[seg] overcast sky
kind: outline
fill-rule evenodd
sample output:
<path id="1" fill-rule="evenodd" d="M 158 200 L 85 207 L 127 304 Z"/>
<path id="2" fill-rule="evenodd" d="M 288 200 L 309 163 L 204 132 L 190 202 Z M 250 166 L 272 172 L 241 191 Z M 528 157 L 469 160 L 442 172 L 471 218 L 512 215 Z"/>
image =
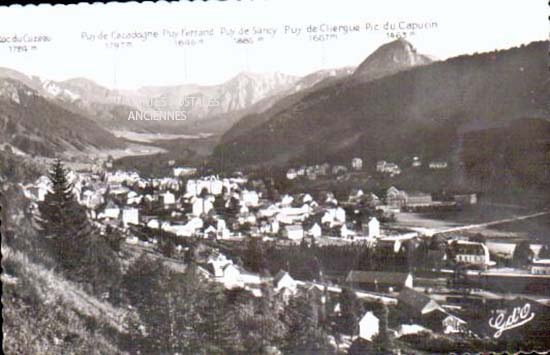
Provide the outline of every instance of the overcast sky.
<path id="1" fill-rule="evenodd" d="M 240 72 L 279 72 L 297 75 L 304 75 L 320 69 L 357 65 L 381 44 L 392 40 L 383 28 L 384 24 L 404 25 L 408 23 L 430 24 L 429 28 L 416 30 L 408 39 L 420 52 L 444 59 L 461 54 L 487 51 L 512 47 L 548 38 L 547 0 L 485 0 L 442 1 L 438 0 L 318 1 L 256 0 L 245 1 L 127 4 L 110 4 L 0 8 L 0 65 L 49 79 L 62 80 L 74 77 L 86 77 L 110 88 L 127 89 L 150 85 L 173 85 L 186 83 L 215 84 L 227 80 Z M 221 33 L 221 27 L 237 29 L 251 26 L 278 29 L 274 37 L 264 33 L 262 41 L 252 44 L 237 44 L 234 37 Z M 360 31 L 346 35 L 340 32 L 324 41 L 314 41 L 306 31 L 309 25 L 319 26 L 323 24 L 360 26 Z M 179 46 L 162 30 L 174 31 L 181 34 L 182 27 L 191 30 L 214 30 L 214 35 L 203 38 L 203 44 Z M 131 48 L 108 49 L 112 34 L 157 31 L 161 36 L 156 39 L 133 41 Z M 51 43 L 28 43 L 12 42 L 14 36 L 50 36 Z M 285 25 L 303 29 L 299 35 L 283 33 Z M 107 34 L 108 41 L 90 40 L 90 35 Z M 37 47 L 21 53 L 16 46 L 33 45 Z M 366 30 L 367 23 L 380 26 L 378 30 Z"/>

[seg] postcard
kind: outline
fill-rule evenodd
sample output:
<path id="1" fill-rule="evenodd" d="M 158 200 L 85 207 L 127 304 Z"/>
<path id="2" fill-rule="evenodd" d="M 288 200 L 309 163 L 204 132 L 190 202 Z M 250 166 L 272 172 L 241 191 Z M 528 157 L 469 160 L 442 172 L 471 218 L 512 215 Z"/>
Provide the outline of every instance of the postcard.
<path id="1" fill-rule="evenodd" d="M 259 0 L 249 1 L 86 3 L 72 5 L 0 6 L 0 192 L 1 220 L 3 349 L 6 354 L 392 354 L 513 353 L 550 350 L 550 100 L 548 3 L 544 1 L 497 0 L 456 2 L 429 0 L 318 1 Z"/>

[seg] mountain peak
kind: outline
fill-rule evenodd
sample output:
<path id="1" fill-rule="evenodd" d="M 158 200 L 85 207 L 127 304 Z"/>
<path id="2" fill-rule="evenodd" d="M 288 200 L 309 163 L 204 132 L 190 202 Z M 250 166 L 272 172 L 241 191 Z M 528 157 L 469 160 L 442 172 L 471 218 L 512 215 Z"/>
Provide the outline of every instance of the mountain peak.
<path id="1" fill-rule="evenodd" d="M 418 53 L 416 49 L 410 42 L 403 38 L 399 38 L 391 42 L 384 44 L 377 49 L 360 64 L 353 75 L 354 79 L 362 81 L 371 81 L 385 76 L 394 74 L 400 71 L 409 69 L 416 66 L 430 64 L 432 61 L 428 56 Z"/>

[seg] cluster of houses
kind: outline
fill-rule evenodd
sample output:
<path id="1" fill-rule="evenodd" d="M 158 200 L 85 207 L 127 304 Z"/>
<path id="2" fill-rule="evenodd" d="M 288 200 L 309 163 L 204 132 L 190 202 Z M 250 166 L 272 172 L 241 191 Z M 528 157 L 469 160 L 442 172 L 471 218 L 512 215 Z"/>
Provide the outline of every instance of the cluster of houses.
<path id="1" fill-rule="evenodd" d="M 455 315 L 447 308 L 441 305 L 427 294 L 421 292 L 414 288 L 413 276 L 409 273 L 374 271 L 359 271 L 351 270 L 348 275 L 344 284 L 354 290 L 358 296 L 370 299 L 380 293 L 390 293 L 391 297 L 380 298 L 384 303 L 395 305 L 402 325 L 396 330 L 396 336 L 400 336 L 423 331 L 430 331 L 448 334 L 469 332 L 467 322 Z M 201 270 L 204 276 L 208 279 L 221 284 L 228 289 L 245 289 L 256 297 L 261 297 L 267 286 L 286 303 L 293 297 L 301 293 L 315 291 L 320 295 L 320 301 L 325 305 L 328 295 L 336 296 L 330 298 L 338 301 L 338 295 L 343 290 L 338 286 L 330 286 L 313 282 L 302 281 L 294 279 L 287 271 L 281 270 L 274 276 L 261 276 L 247 271 L 237 265 L 220 253 L 215 253 Z M 367 311 L 358 322 L 358 337 L 371 342 L 380 330 L 380 321 L 378 316 L 371 311 Z M 332 303 L 330 311 L 337 316 L 341 311 L 341 305 L 337 301 Z"/>
<path id="2" fill-rule="evenodd" d="M 131 225 L 145 226 L 152 229 L 160 229 L 180 237 L 199 236 L 213 238 L 241 238 L 245 234 L 264 238 L 281 239 L 300 242 L 306 237 L 315 239 L 324 236 L 356 240 L 364 239 L 373 240 L 382 236 L 379 220 L 373 216 L 362 216 L 359 222 L 355 216 L 349 216 L 350 212 L 364 205 L 387 212 L 394 212 L 406 206 L 430 205 L 433 201 L 430 194 L 406 192 L 391 186 L 382 199 L 372 193 L 365 194 L 361 189 L 353 189 L 347 200 L 338 201 L 331 192 L 322 193 L 316 200 L 309 194 L 282 195 L 276 202 L 266 198 L 265 186 L 256 181 L 250 181 L 241 174 L 231 177 L 205 176 L 196 178 L 188 177 L 195 169 L 174 168 L 174 177 L 144 179 L 135 172 L 118 171 L 98 173 L 93 172 L 69 173 L 68 180 L 73 185 L 77 201 L 88 208 L 89 217 L 102 223 L 128 229 Z M 42 201 L 49 188 L 49 179 L 44 176 L 24 189 L 35 201 Z M 461 203 L 475 203 L 475 197 L 465 195 L 460 197 Z M 353 158 L 352 163 L 353 169 L 359 169 L 363 166 L 360 158 Z M 318 166 L 304 168 L 304 172 L 311 168 L 326 170 Z M 182 174 L 189 178 L 181 179 Z"/>
<path id="3" fill-rule="evenodd" d="M 329 242 L 333 239 L 355 241 L 363 240 L 381 245 L 387 244 L 397 253 L 405 241 L 418 236 L 416 232 L 393 235 L 382 229 L 380 221 L 370 213 L 357 217 L 356 213 L 367 205 L 370 211 L 396 212 L 405 207 L 418 206 L 430 206 L 438 203 L 430 194 L 418 192 L 407 192 L 392 186 L 385 191 L 382 199 L 373 193 L 365 193 L 359 189 L 353 189 L 347 199 L 338 200 L 331 192 L 322 192 L 315 198 L 307 193 L 277 196 L 275 200 L 268 199 L 266 190 L 260 181 L 252 181 L 240 174 L 230 177 L 222 178 L 211 176 L 181 178 L 181 174 L 187 174 L 195 170 L 179 168 L 174 177 L 144 179 L 135 172 L 114 171 L 110 172 L 69 172 L 67 178 L 79 203 L 86 207 L 90 218 L 104 225 L 110 225 L 131 232 L 131 225 L 168 232 L 178 237 L 201 237 L 213 239 L 241 239 L 247 237 L 255 237 L 288 243 L 300 243 L 305 239 L 309 241 L 321 238 Z M 455 249 L 452 257 L 455 263 L 474 265 L 482 269 L 492 268 L 495 264 L 490 255 L 507 258 L 512 256 L 515 244 L 490 241 L 485 243 L 457 239 L 451 246 Z M 36 202 L 43 201 L 50 187 L 49 179 L 43 175 L 34 183 L 23 187 L 26 195 Z M 530 274 L 543 275 L 550 274 L 550 264 L 547 260 L 534 258 L 530 266 Z M 477 196 L 473 194 L 454 195 L 454 204 L 477 204 Z M 359 161 L 354 159 L 355 166 L 359 168 Z"/>
<path id="4" fill-rule="evenodd" d="M 429 296 L 407 286 L 402 288 L 397 297 L 396 312 L 400 315 L 402 324 L 394 331 L 396 337 L 413 334 L 432 332 L 447 334 L 471 334 L 466 321 L 453 314 Z M 379 334 L 380 328 L 380 319 L 371 311 L 367 311 L 359 322 L 359 338 L 369 341 L 371 341 Z"/>
<path id="5" fill-rule="evenodd" d="M 181 237 L 198 236 L 207 236 L 217 238 L 227 238 L 241 236 L 241 230 L 246 230 L 250 235 L 274 237 L 279 237 L 298 242 L 307 236 L 314 238 L 320 237 L 326 229 L 338 229 L 343 237 L 352 237 L 364 231 L 354 231 L 348 222 L 345 209 L 339 205 L 333 194 L 327 193 L 323 200 L 316 202 L 310 194 L 284 195 L 277 201 L 270 201 L 264 197 L 265 193 L 254 189 L 246 177 L 239 176 L 221 179 L 216 176 L 210 176 L 187 179 L 184 184 L 179 176 L 154 179 L 144 179 L 134 172 L 115 171 L 101 174 L 86 172 L 76 174 L 71 172 L 68 177 L 78 202 L 87 207 L 90 218 L 106 224 L 124 228 L 134 225 L 140 225 L 155 229 L 161 229 Z M 42 202 L 50 186 L 49 178 L 43 176 L 34 183 L 25 187 L 26 194 L 33 200 Z M 364 229 L 371 239 L 380 235 L 379 222 L 373 217 Z M 229 207 L 234 211 L 230 222 L 227 217 Z"/>
<path id="6" fill-rule="evenodd" d="M 408 192 L 392 186 L 385 191 L 384 203 L 386 204 L 383 205 L 380 199 L 375 195 L 371 194 L 370 201 L 372 201 L 383 209 L 389 209 L 393 211 L 398 211 L 403 208 L 428 207 L 444 206 L 449 205 L 458 205 L 462 206 L 467 205 L 473 205 L 477 203 L 477 194 L 473 193 L 465 194 L 457 194 L 453 195 L 453 201 L 445 203 L 433 200 L 432 195 L 428 193 L 413 191 Z"/>
<path id="7" fill-rule="evenodd" d="M 331 192 L 324 192 L 315 197 L 307 193 L 277 196 L 271 199 L 261 181 L 253 181 L 240 174 L 224 178 L 213 175 L 196 177 L 196 170 L 189 168 L 174 168 L 172 177 L 146 179 L 133 172 L 70 172 L 67 177 L 79 203 L 86 207 L 90 218 L 104 225 L 112 225 L 127 231 L 131 236 L 131 227 L 135 226 L 168 232 L 178 237 L 200 237 L 214 239 L 240 239 L 244 237 L 254 237 L 291 243 L 317 239 L 362 240 L 391 248 L 395 254 L 401 250 L 405 242 L 419 237 L 418 232 L 388 235 L 376 217 L 369 213 L 358 220 L 354 214 L 366 205 L 370 211 L 398 211 L 402 208 L 414 206 L 429 206 L 435 203 L 430 194 L 419 192 L 407 192 L 391 186 L 380 199 L 375 193 L 365 193 L 359 189 L 353 189 L 347 199 L 338 200 Z M 402 324 L 396 331 L 396 336 L 427 331 L 446 333 L 469 333 L 469 323 L 455 314 L 452 309 L 417 286 L 413 274 L 406 272 L 350 270 L 343 282 L 358 294 L 367 297 L 389 297 L 396 305 Z M 206 278 L 219 283 L 228 289 L 243 288 L 260 298 L 267 285 L 286 302 L 301 292 L 338 293 L 342 291 L 340 287 L 296 280 L 284 269 L 272 277 L 251 273 L 217 251 L 199 268 Z M 456 238 L 447 240 L 447 252 L 433 256 L 445 260 L 451 258 L 454 263 L 478 267 L 477 278 L 493 277 L 490 273 L 482 274 L 495 266 L 492 255 L 512 255 L 515 245 L 511 243 L 482 242 Z M 286 173 L 289 179 L 347 172 L 347 167 L 324 164 L 291 169 Z M 370 341 L 380 332 L 380 319 L 373 311 L 367 311 L 359 321 L 359 338 Z M 42 176 L 35 183 L 23 186 L 25 194 L 36 203 L 43 200 L 50 188 L 49 178 Z M 550 260 L 538 257 L 538 248 L 529 266 L 529 277 L 550 275 Z M 454 195 L 454 204 L 465 205 L 478 203 L 476 194 Z M 380 162 L 381 172 L 395 174 L 400 168 L 392 163 Z M 361 158 L 353 158 L 350 169 L 361 170 L 363 166 Z M 338 312 L 339 305 L 335 305 L 334 312 Z"/>
<path id="8" fill-rule="evenodd" d="M 298 168 L 290 168 L 287 172 L 285 177 L 289 180 L 294 180 L 298 178 L 306 178 L 310 180 L 315 180 L 321 176 L 327 176 L 333 174 L 335 175 L 348 172 L 348 168 L 344 166 L 340 165 L 336 165 L 331 167 L 331 165 L 327 163 L 308 166 L 301 166 Z"/>
<path id="9" fill-rule="evenodd" d="M 290 168 L 286 173 L 286 178 L 289 180 L 294 180 L 300 178 L 306 178 L 310 180 L 315 180 L 319 177 L 332 175 L 333 176 L 341 177 L 351 171 L 363 171 L 364 166 L 363 159 L 357 157 L 353 157 L 349 168 L 343 165 L 331 165 L 328 163 L 313 165 L 303 165 L 297 168 Z M 376 172 L 393 177 L 401 174 L 402 170 L 397 163 L 381 160 L 376 162 Z M 428 162 L 428 168 L 431 170 L 440 170 L 448 168 L 448 164 L 446 161 L 438 160 Z M 422 166 L 422 160 L 417 156 L 413 156 L 411 166 L 414 168 L 418 168 Z"/>
<path id="10" fill-rule="evenodd" d="M 301 177 L 306 178 L 310 180 L 316 180 L 318 177 L 331 175 L 336 176 L 345 174 L 350 171 L 359 171 L 363 170 L 363 160 L 358 157 L 354 157 L 351 161 L 350 168 L 343 165 L 332 165 L 328 163 L 319 164 L 313 165 L 303 165 L 297 168 L 290 168 L 287 172 L 285 177 L 289 180 L 294 180 Z"/>
<path id="11" fill-rule="evenodd" d="M 429 296 L 414 288 L 413 277 L 410 273 L 366 271 L 359 271 L 351 270 L 348 275 L 344 284 L 354 290 L 358 296 L 371 298 L 382 292 L 389 292 L 393 297 L 379 298 L 385 303 L 395 305 L 402 324 L 396 332 L 397 336 L 426 331 L 430 331 L 448 334 L 468 332 L 467 322 L 456 316 Z M 332 295 L 331 299 L 338 300 L 338 295 L 343 290 L 338 286 L 330 286 L 313 282 L 297 280 L 292 277 L 289 272 L 281 270 L 274 276 L 262 276 L 258 274 L 248 272 L 221 253 L 217 252 L 212 255 L 204 266 L 199 268 L 207 279 L 221 284 L 227 289 L 244 289 L 250 292 L 254 297 L 261 297 L 268 286 L 285 303 L 299 294 L 314 291 L 319 295 L 319 299 L 324 305 L 327 301 L 327 296 Z M 358 337 L 371 342 L 380 330 L 380 319 L 371 311 L 367 311 L 358 322 Z M 336 315 L 341 313 L 341 305 L 337 301 L 332 303 L 331 312 Z"/>
<path id="12" fill-rule="evenodd" d="M 398 164 L 382 160 L 377 162 L 376 167 L 376 171 L 379 173 L 387 174 L 392 177 L 401 174 L 401 170 Z M 428 163 L 428 168 L 432 170 L 440 170 L 448 168 L 448 162 L 439 160 L 435 160 Z M 411 166 L 414 168 L 420 168 L 422 165 L 422 160 L 417 156 L 413 156 Z"/>

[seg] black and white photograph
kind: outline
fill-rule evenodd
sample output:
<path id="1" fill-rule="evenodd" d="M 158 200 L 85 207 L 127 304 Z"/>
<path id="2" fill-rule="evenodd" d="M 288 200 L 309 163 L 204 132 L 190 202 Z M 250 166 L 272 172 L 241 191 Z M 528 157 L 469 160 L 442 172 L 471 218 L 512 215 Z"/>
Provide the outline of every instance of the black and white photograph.
<path id="1" fill-rule="evenodd" d="M 327 0 L 224 1 L 99 3 L 64 5 L 0 5 L 0 178 L 2 349 L 8 355 L 224 355 L 403 355 L 550 352 L 550 60 L 549 1 Z"/>

